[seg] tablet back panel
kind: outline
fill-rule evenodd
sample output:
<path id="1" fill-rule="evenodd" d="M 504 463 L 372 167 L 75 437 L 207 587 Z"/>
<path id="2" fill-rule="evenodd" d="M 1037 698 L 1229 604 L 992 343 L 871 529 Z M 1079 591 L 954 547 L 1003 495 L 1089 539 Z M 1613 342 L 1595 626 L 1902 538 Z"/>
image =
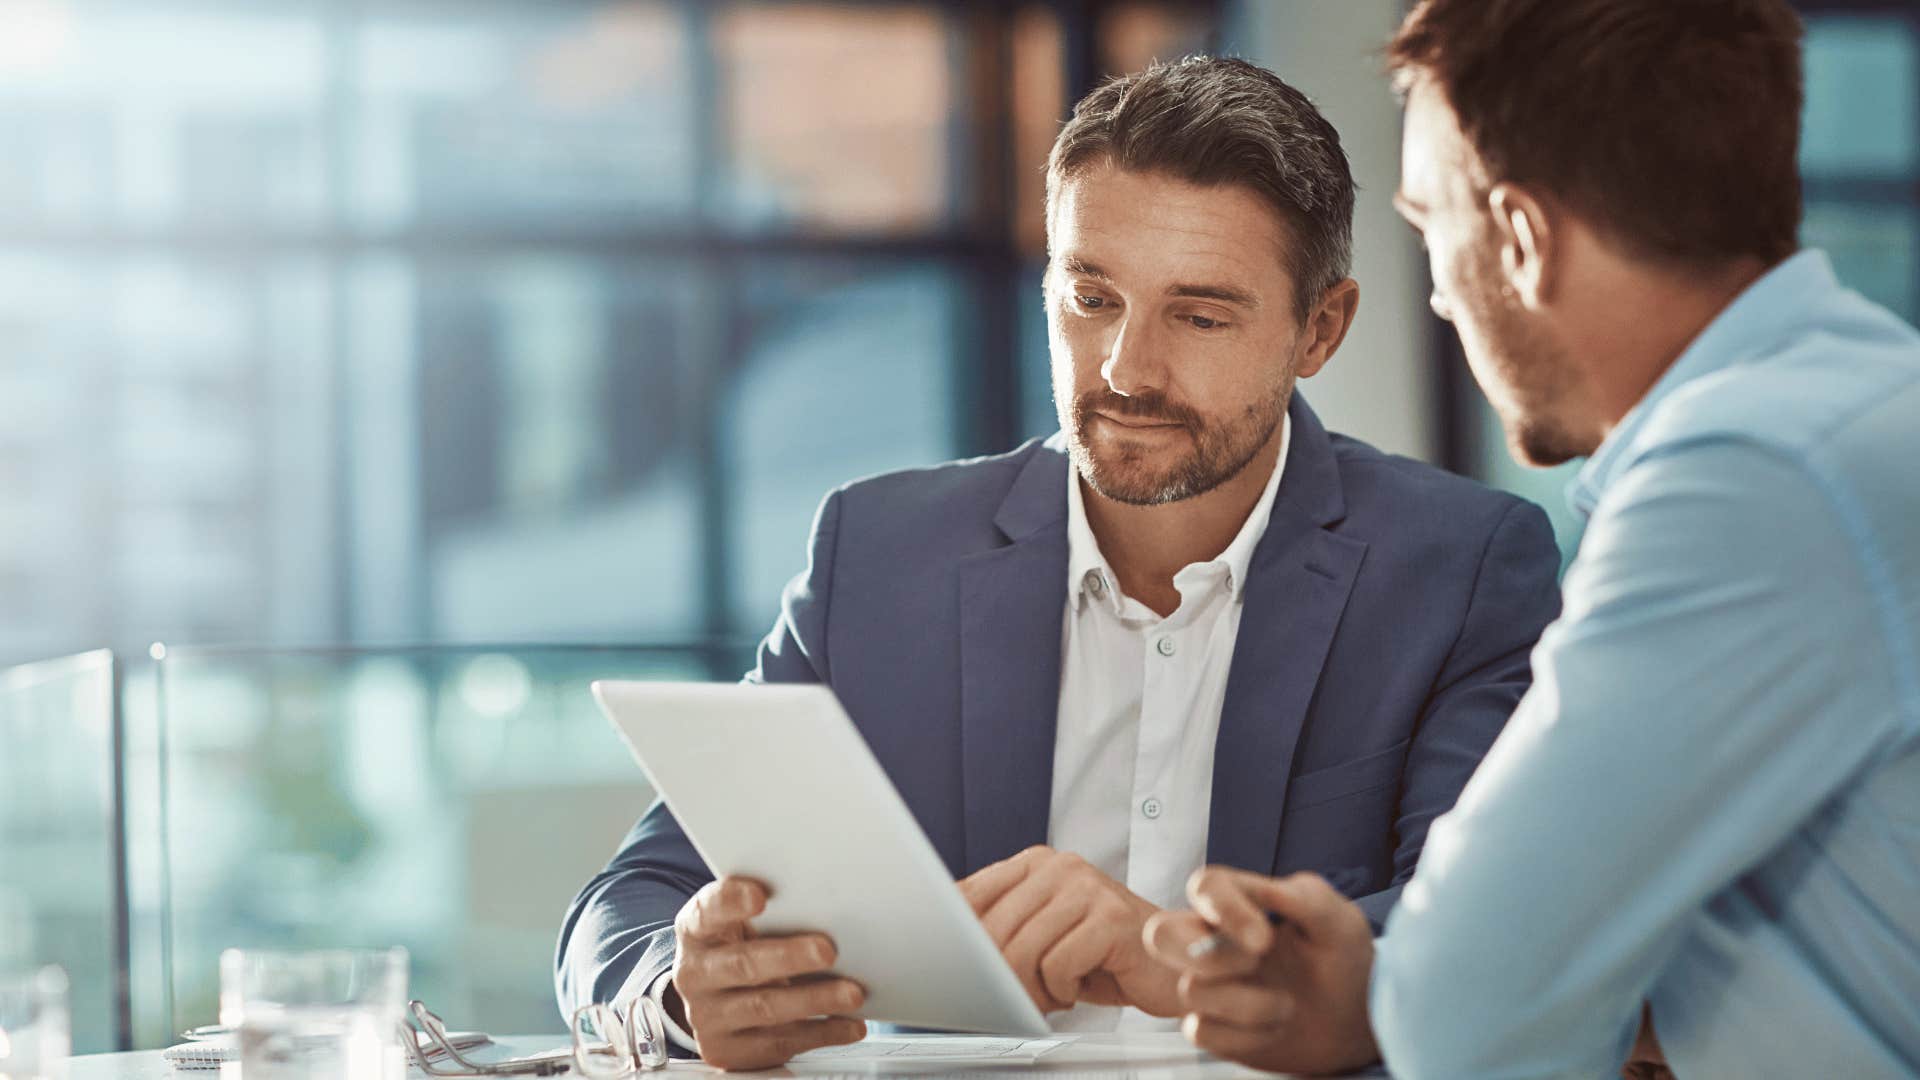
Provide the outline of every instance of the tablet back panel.
<path id="1" fill-rule="evenodd" d="M 717 876 L 742 875 L 767 883 L 772 897 L 755 927 L 764 934 L 822 931 L 834 939 L 839 956 L 835 970 L 867 988 L 863 1017 L 918 1026 L 988 1033 L 1047 1034 L 1049 1028 L 975 916 L 934 849 L 831 691 L 824 686 L 605 682 L 593 683 L 593 692 L 699 853 Z"/>

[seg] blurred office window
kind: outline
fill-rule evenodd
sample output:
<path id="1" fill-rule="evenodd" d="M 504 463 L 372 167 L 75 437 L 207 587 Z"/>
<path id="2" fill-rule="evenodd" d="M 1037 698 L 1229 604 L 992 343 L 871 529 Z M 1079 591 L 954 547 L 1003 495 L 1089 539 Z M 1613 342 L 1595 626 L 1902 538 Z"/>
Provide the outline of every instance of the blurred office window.
<path id="1" fill-rule="evenodd" d="M 745 225 L 875 232 L 930 229 L 957 217 L 954 150 L 965 145 L 965 115 L 956 102 L 953 29 L 942 11 L 925 4 L 868 4 L 798 3 L 776 6 L 724 4 L 714 18 L 712 31 L 720 73 L 721 128 L 727 133 L 725 215 Z"/>
<path id="2" fill-rule="evenodd" d="M 1044 192 L 1046 163 L 1057 132 L 1070 107 L 1067 72 L 1061 62 L 1065 32 L 1059 15 L 1045 8 L 1028 7 L 1015 14 L 1011 30 L 1008 91 L 1012 130 L 1013 180 L 1009 224 L 1020 256 L 1034 261 L 1045 258 Z"/>
<path id="3" fill-rule="evenodd" d="M 685 5 L 661 0 L 547 3 L 495 0 L 455 5 L 405 0 L 386 4 L 322 3 L 343 42 L 340 149 L 353 219 L 368 227 L 390 229 L 419 224 L 497 229 L 551 228 L 569 232 L 682 221 L 695 205 L 697 121 Z"/>
<path id="4" fill-rule="evenodd" d="M 1179 5 L 1132 0 L 1122 0 L 1107 11 L 1099 26 L 1098 43 L 1102 68 L 1109 72 L 1123 73 L 1137 71 L 1157 60 L 1172 60 L 1189 54 L 1207 52 L 1216 29 L 1214 13 L 1204 4 Z"/>
<path id="5" fill-rule="evenodd" d="M 1045 260 L 1037 260 L 1023 270 L 1018 283 L 1024 302 L 1019 311 L 1020 361 L 1020 415 L 1022 436 L 1045 438 L 1061 428 L 1053 393 L 1050 342 L 1044 293 Z"/>
<path id="6" fill-rule="evenodd" d="M 0 611 L 0 662 L 90 645 L 181 641 L 656 640 L 758 635 L 776 610 L 779 581 L 802 567 L 810 512 L 830 486 L 861 475 L 1002 448 L 1053 426 L 1037 312 L 1044 158 L 1069 102 L 1106 74 L 1207 47 L 1219 21 L 1216 3 L 830 0 L 288 0 L 235 6 L 194 0 L 9 0 L 0 10 L 0 256 Z"/>
<path id="7" fill-rule="evenodd" d="M 688 418 L 703 407 L 694 390 L 691 294 L 671 263 L 532 253 L 425 267 L 417 280 L 419 422 L 421 547 L 428 554 L 431 577 L 418 581 L 430 638 L 468 640 L 556 637 L 673 639 L 700 627 L 698 452 Z"/>
<path id="8" fill-rule="evenodd" d="M 1812 177 L 1869 176 L 1887 178 L 1911 177 L 1920 167 L 1920 69 L 1916 65 L 1913 21 L 1896 15 L 1851 14 L 1842 10 L 1849 5 L 1815 5 L 1808 19 L 1805 60 L 1806 100 L 1803 135 L 1803 166 Z M 1820 6 L 1835 9 L 1821 14 Z"/>
<path id="9" fill-rule="evenodd" d="M 951 373 L 962 365 L 954 353 L 962 302 L 952 274 L 934 262 L 882 267 L 797 261 L 763 267 L 749 276 L 749 321 L 742 368 L 723 413 L 723 443 L 730 448 L 732 481 L 727 494 L 738 588 L 731 590 L 736 626 L 755 627 L 767 618 L 768 602 L 807 559 L 806 540 L 817 505 L 827 490 L 877 470 L 881 446 L 911 462 L 933 463 L 951 455 L 957 439 L 946 406 L 952 396 Z"/>
<path id="10" fill-rule="evenodd" d="M 1920 318 L 1920 9 L 1860 0 L 1798 0 L 1806 24 L 1805 89 L 1801 157 L 1805 199 L 1802 244 L 1827 251 L 1843 283 L 1911 321 Z M 1578 541 L 1581 521 L 1568 509 L 1564 492 L 1580 463 L 1544 470 L 1525 469 L 1510 458 L 1498 424 L 1455 356 L 1447 362 L 1455 365 L 1462 445 L 1471 472 L 1541 503 L 1552 517 L 1564 551 L 1570 557 Z M 1450 334 L 1444 334 L 1442 349 L 1457 350 Z"/>
<path id="11" fill-rule="evenodd" d="M 1920 136 L 1920 10 L 1901 14 L 1868 14 L 1837 10 L 1808 18 L 1806 62 L 1807 98 L 1801 158 L 1807 196 L 1802 242 L 1828 251 L 1843 282 L 1912 321 L 1920 310 Z"/>

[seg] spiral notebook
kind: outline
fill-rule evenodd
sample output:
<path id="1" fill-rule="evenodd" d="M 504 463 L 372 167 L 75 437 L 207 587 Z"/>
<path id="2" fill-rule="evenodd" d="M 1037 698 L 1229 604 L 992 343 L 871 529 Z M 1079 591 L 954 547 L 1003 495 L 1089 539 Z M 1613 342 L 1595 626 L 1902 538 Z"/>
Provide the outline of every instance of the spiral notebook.
<path id="1" fill-rule="evenodd" d="M 191 1041 L 166 1048 L 163 1052 L 163 1058 L 177 1070 L 217 1070 L 223 1062 L 240 1060 L 238 1045 L 229 1037 L 215 1038 Z"/>

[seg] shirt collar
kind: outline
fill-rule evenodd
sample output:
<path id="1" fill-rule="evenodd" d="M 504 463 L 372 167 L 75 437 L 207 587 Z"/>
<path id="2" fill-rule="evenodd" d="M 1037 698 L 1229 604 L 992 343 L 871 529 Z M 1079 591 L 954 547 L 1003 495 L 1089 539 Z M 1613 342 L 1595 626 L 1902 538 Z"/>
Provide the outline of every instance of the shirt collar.
<path id="1" fill-rule="evenodd" d="M 1809 249 L 1795 254 L 1758 278 L 1702 330 L 1654 385 L 1622 419 L 1583 466 L 1567 490 L 1568 501 L 1579 515 L 1590 516 L 1601 496 L 1626 463 L 1628 449 L 1659 404 L 1688 383 L 1741 362 L 1776 342 L 1808 305 L 1841 288 L 1825 252 Z"/>
<path id="2" fill-rule="evenodd" d="M 1079 470 L 1071 466 L 1067 469 L 1069 554 L 1067 588 L 1076 610 L 1081 609 L 1090 593 L 1099 601 L 1118 605 L 1117 578 L 1100 550 L 1087 519 Z M 1252 557 L 1266 530 L 1289 455 L 1292 431 L 1291 418 L 1283 414 L 1281 439 L 1276 463 L 1261 495 L 1232 541 L 1220 555 L 1203 565 L 1218 564 L 1225 566 L 1232 599 L 1240 600 Z"/>

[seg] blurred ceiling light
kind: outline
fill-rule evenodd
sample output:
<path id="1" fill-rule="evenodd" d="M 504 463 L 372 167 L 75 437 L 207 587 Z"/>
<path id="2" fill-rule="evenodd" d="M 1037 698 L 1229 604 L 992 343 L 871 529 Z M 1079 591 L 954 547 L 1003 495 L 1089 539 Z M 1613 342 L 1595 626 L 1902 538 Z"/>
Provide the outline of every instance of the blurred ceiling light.
<path id="1" fill-rule="evenodd" d="M 55 69 L 65 58 L 72 38 L 73 14 L 64 0 L 0 0 L 0 73 L 39 73 Z"/>

